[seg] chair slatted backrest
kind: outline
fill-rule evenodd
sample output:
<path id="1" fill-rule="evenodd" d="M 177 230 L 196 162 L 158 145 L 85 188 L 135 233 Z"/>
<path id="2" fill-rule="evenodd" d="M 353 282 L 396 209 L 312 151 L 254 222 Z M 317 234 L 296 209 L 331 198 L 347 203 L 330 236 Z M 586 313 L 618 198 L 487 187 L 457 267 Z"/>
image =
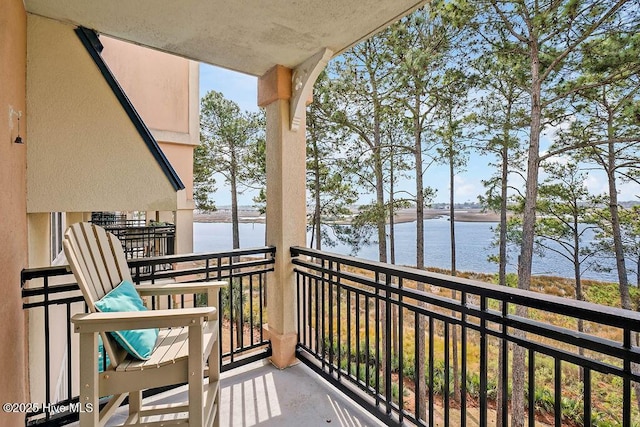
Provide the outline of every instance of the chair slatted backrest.
<path id="1" fill-rule="evenodd" d="M 112 234 L 107 232 L 101 227 L 88 223 L 79 223 L 71 225 L 65 234 L 65 238 L 63 243 L 65 254 L 83 295 L 90 312 L 96 312 L 95 303 L 117 286 L 124 280 L 132 281 L 131 276 L 120 241 Z M 105 348 L 114 367 L 123 361 L 127 353 L 117 345 L 110 334 L 101 333 L 102 338 Z"/>

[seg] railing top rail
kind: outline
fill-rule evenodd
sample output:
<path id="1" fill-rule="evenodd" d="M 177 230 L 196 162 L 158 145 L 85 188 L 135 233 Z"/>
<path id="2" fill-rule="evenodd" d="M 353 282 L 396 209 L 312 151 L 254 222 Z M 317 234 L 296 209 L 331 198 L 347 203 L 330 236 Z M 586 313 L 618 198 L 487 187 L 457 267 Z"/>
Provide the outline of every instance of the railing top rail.
<path id="1" fill-rule="evenodd" d="M 167 263 L 185 262 L 219 258 L 235 257 L 240 256 L 260 254 L 275 254 L 276 249 L 275 246 L 266 246 L 264 247 L 246 248 L 222 252 L 211 252 L 184 254 L 167 255 L 156 257 L 149 257 L 133 259 L 128 260 L 128 267 L 145 266 L 162 262 Z"/>
<path id="2" fill-rule="evenodd" d="M 640 330 L 640 312 L 613 307 L 525 290 L 496 285 L 480 281 L 420 270 L 410 267 L 400 266 L 322 251 L 301 247 L 291 247 L 291 255 L 295 257 L 304 255 L 385 274 L 400 277 L 404 279 L 438 286 L 506 302 L 588 320 L 595 320 L 600 323 L 622 328 L 629 328 L 633 330 Z M 403 287 L 402 291 L 409 293 L 418 300 L 427 297 L 429 293 Z M 294 260 L 294 264 L 305 265 L 299 261 Z M 376 283 L 375 286 L 385 286 L 385 283 Z"/>
<path id="3" fill-rule="evenodd" d="M 138 258 L 126 260 L 130 268 L 147 266 L 165 263 L 175 263 L 211 259 L 235 257 L 248 255 L 263 254 L 275 254 L 276 248 L 272 246 L 261 247 L 230 250 L 231 251 L 167 255 L 155 257 Z M 26 281 L 38 278 L 72 274 L 68 265 L 62 265 L 60 266 L 52 266 L 23 269 L 21 273 L 21 287 L 23 287 Z"/>
<path id="4" fill-rule="evenodd" d="M 71 272 L 68 265 L 63 265 L 59 266 L 53 266 L 33 268 L 23 269 L 21 273 L 21 286 L 24 286 L 24 282 L 36 278 L 40 278 L 44 276 L 60 276 L 64 275 L 71 274 Z"/>

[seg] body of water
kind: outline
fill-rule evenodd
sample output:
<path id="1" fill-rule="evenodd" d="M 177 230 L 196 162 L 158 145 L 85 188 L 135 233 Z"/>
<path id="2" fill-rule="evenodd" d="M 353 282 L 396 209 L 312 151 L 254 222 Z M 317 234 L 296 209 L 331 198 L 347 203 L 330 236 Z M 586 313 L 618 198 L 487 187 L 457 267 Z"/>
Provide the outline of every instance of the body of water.
<path id="1" fill-rule="evenodd" d="M 497 273 L 498 265 L 488 261 L 488 257 L 497 253 L 498 249 L 491 247 L 497 223 L 487 222 L 456 222 L 456 262 L 458 271 L 470 271 L 488 273 Z M 447 217 L 425 220 L 425 266 L 449 269 L 451 252 L 450 243 L 450 226 Z M 226 251 L 232 248 L 231 223 L 194 223 L 194 252 Z M 415 265 L 416 251 L 415 222 L 396 224 L 396 265 Z M 544 257 L 535 256 L 533 263 L 533 275 L 549 275 L 573 278 L 573 265 L 561 255 L 550 252 Z M 240 223 L 239 227 L 241 248 L 247 248 L 264 246 L 265 236 L 265 224 L 255 223 Z M 614 269 L 608 273 L 589 269 L 583 273 L 583 278 L 617 282 L 617 274 Z M 378 252 L 377 243 L 362 248 L 355 256 L 370 260 L 378 260 Z M 353 255 L 351 246 L 339 243 L 334 247 L 323 246 L 323 250 L 348 255 Z M 507 267 L 508 272 L 517 272 L 517 253 L 514 249 L 510 255 L 510 261 Z M 599 259 L 599 263 L 614 267 L 612 260 Z M 635 280 L 635 275 L 630 275 L 630 281 Z"/>

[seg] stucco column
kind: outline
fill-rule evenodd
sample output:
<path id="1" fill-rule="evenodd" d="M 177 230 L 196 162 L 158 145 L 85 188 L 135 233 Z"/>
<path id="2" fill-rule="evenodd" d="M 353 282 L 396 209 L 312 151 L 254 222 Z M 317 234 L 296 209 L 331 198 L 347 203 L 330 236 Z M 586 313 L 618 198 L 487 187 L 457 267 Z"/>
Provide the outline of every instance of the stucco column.
<path id="1" fill-rule="evenodd" d="M 289 247 L 306 244 L 306 199 L 305 195 L 306 155 L 304 117 L 297 132 L 290 130 L 291 69 L 277 65 L 258 80 L 258 105 L 265 108 L 267 124 L 266 147 L 267 204 L 266 213 L 266 244 L 276 246 L 275 270 L 267 276 L 268 294 L 268 320 L 267 335 L 271 341 L 273 353 L 272 363 L 281 369 L 295 363 L 295 347 L 297 343 L 296 322 L 296 303 L 295 280 Z"/>

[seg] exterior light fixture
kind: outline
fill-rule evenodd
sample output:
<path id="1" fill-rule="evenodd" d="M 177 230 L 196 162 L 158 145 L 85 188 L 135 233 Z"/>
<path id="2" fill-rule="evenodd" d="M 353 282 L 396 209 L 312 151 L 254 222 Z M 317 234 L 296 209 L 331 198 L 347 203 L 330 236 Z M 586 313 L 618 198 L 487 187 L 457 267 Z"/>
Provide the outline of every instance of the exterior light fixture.
<path id="1" fill-rule="evenodd" d="M 9 115 L 10 123 L 10 128 L 13 128 L 12 123 L 14 115 L 17 119 L 17 136 L 13 142 L 16 144 L 23 144 L 24 142 L 20 135 L 20 119 L 22 116 L 22 111 L 16 111 L 12 108 L 10 107 Z"/>

